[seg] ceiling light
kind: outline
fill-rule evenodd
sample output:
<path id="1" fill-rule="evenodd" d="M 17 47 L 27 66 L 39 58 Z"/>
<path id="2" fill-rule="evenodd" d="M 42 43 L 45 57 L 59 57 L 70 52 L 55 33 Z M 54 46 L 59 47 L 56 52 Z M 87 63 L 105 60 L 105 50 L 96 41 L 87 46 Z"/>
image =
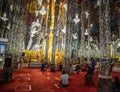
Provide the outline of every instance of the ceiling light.
<path id="1" fill-rule="evenodd" d="M 10 29 L 10 22 L 6 28 L 9 29 Z"/>
<path id="2" fill-rule="evenodd" d="M 98 0 L 97 3 L 98 7 L 100 5 L 100 1 Z"/>
<path id="3" fill-rule="evenodd" d="M 1 17 L 0 16 L 1 20 L 6 21 L 9 19 L 7 18 L 6 17 L 6 12 L 5 14 L 4 12 L 3 17 Z"/>
<path id="4" fill-rule="evenodd" d="M 57 0 L 54 0 L 54 4 L 56 1 Z"/>
<path id="5" fill-rule="evenodd" d="M 39 32 L 35 29 L 37 28 L 34 28 L 31 32 L 32 36 L 33 35 L 37 33 Z"/>
<path id="6" fill-rule="evenodd" d="M 58 36 L 58 33 L 55 35 Z"/>
<path id="7" fill-rule="evenodd" d="M 36 22 L 39 23 L 39 19 L 38 18 Z"/>
<path id="8" fill-rule="evenodd" d="M 37 0 L 40 6 L 42 5 L 42 0 Z"/>
<path id="9" fill-rule="evenodd" d="M 93 24 L 90 24 L 91 29 L 93 26 Z"/>
<path id="10" fill-rule="evenodd" d="M 13 11 L 13 5 L 10 5 L 10 10 Z"/>
<path id="11" fill-rule="evenodd" d="M 65 27 L 61 30 L 64 34 L 66 31 L 66 26 L 64 26 Z"/>
<path id="12" fill-rule="evenodd" d="M 76 33 L 72 35 L 74 39 L 77 39 L 77 34 Z"/>
<path id="13" fill-rule="evenodd" d="M 88 18 L 89 14 L 88 12 L 85 12 L 86 18 Z"/>
<path id="14" fill-rule="evenodd" d="M 89 33 L 87 32 L 87 28 L 84 34 L 87 36 Z"/>
<path id="15" fill-rule="evenodd" d="M 66 2 L 63 6 L 66 11 L 67 11 L 67 5 Z"/>
<path id="16" fill-rule="evenodd" d="M 37 16 L 38 18 L 39 11 L 35 11 L 36 18 Z"/>
<path id="17" fill-rule="evenodd" d="M 76 14 L 75 18 L 73 20 L 75 23 L 76 24 L 81 20 L 78 18 L 78 14 Z"/>
<path id="18" fill-rule="evenodd" d="M 92 36 L 91 36 L 89 40 L 92 41 L 93 41 Z"/>
<path id="19" fill-rule="evenodd" d="M 36 44 L 35 47 L 38 48 L 38 44 Z"/>
<path id="20" fill-rule="evenodd" d="M 31 37 L 34 37 L 36 35 L 32 34 L 31 33 Z"/>
<path id="21" fill-rule="evenodd" d="M 36 27 L 34 26 L 39 27 L 40 25 L 39 20 L 38 18 L 36 22 L 32 22 L 32 27 Z"/>
<path id="22" fill-rule="evenodd" d="M 46 13 L 45 7 L 43 5 L 40 11 L 39 11 L 41 15 L 45 15 Z"/>
<path id="23" fill-rule="evenodd" d="M 48 36 L 47 32 L 46 34 L 45 32 L 45 36 Z"/>
<path id="24" fill-rule="evenodd" d="M 118 44 L 118 47 L 120 47 L 120 41 Z"/>

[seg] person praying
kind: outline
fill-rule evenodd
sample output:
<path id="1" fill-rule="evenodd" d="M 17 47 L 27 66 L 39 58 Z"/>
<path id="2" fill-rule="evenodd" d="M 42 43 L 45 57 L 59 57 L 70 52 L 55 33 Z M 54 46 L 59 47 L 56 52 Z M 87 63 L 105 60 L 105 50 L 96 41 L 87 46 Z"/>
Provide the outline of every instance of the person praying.
<path id="1" fill-rule="evenodd" d="M 59 86 L 64 86 L 65 87 L 69 85 L 69 74 L 68 74 L 64 71 L 62 71 L 62 75 L 60 77 L 61 80 Z"/>

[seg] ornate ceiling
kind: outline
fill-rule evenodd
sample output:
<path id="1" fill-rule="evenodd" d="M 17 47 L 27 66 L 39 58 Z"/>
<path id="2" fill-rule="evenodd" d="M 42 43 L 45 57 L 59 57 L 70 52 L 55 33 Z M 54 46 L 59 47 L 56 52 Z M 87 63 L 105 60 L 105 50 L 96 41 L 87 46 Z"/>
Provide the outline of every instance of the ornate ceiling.
<path id="1" fill-rule="evenodd" d="M 3 17 L 4 13 L 8 19 L 8 21 L 4 22 L 0 18 L 0 30 L 1 34 L 5 34 L 3 33 L 7 31 L 4 31 L 8 24 L 10 24 L 11 29 L 15 29 L 22 25 L 26 26 L 25 29 L 28 32 L 30 32 L 30 28 L 29 28 L 32 24 L 34 22 L 39 18 L 39 22 L 41 23 L 41 27 L 44 29 L 50 29 L 47 27 L 53 28 L 56 30 L 61 30 L 65 28 L 65 25 L 67 25 L 66 18 L 67 20 L 69 13 L 71 17 L 69 19 L 71 23 L 71 27 L 70 29 L 72 33 L 74 33 L 78 32 L 78 35 L 82 35 L 80 34 L 81 28 L 81 18 L 82 2 L 84 1 L 84 3 L 83 8 L 84 12 L 90 12 L 90 23 L 93 25 L 91 29 L 91 36 L 96 39 L 96 38 L 99 39 L 99 0 L 5 0 L 0 0 L 0 17 Z M 110 25 L 112 36 L 115 35 L 114 38 L 117 39 L 118 39 L 120 34 L 119 31 L 120 30 L 119 26 L 120 10 L 120 0 L 110 0 Z M 42 9 L 42 6 L 44 6 L 47 13 L 47 14 L 43 16 L 39 13 L 39 14 L 37 17 L 35 12 Z M 74 19 L 76 14 L 78 14 L 78 19 L 79 17 L 80 21 L 78 24 L 78 29 L 75 28 L 77 27 L 73 24 L 75 24 L 73 20 Z M 69 9 L 68 7 L 69 12 L 67 16 L 66 12 L 66 9 L 65 4 L 69 3 L 67 2 L 72 2 L 72 4 Z M 88 22 L 87 18 L 83 21 L 85 21 L 85 26 L 87 29 L 88 23 Z M 29 38 L 29 33 L 26 34 L 26 39 Z M 1 37 L 6 37 L 5 35 L 1 35 Z M 46 31 L 46 35 L 48 31 L 49 30 Z M 59 31 L 55 32 L 58 33 Z M 42 20 L 42 24 L 41 22 Z M 79 38 L 80 40 L 80 37 Z"/>
<path id="2" fill-rule="evenodd" d="M 0 14 L 2 17 L 2 13 L 5 11 L 8 11 L 8 9 L 10 6 L 10 5 L 14 3 L 14 4 L 19 5 L 19 7 L 23 8 L 26 12 L 27 13 L 28 11 L 31 15 L 35 13 L 35 11 L 41 8 L 40 4 L 38 2 L 38 0 L 10 0 L 9 1 L 7 0 L 2 0 L 0 1 L 1 3 L 1 10 Z M 114 26 L 113 28 L 112 26 L 113 30 L 116 25 L 115 24 L 115 22 L 120 14 L 120 1 L 118 0 L 110 0 L 111 14 L 111 25 Z M 92 20 L 96 25 L 99 21 L 98 22 L 99 17 L 99 13 L 97 2 L 99 0 L 90 0 L 91 10 L 91 16 Z M 47 2 L 51 0 L 39 0 L 40 1 L 42 1 L 41 6 L 42 4 L 46 6 L 50 4 Z M 75 0 L 72 2 L 75 2 L 77 1 L 78 3 L 75 3 L 76 4 L 78 4 L 80 7 L 81 5 L 82 0 Z M 60 0 L 64 5 L 67 1 L 68 0 Z M 88 5 L 88 0 L 84 0 L 86 3 L 86 7 L 85 5 L 86 9 Z M 74 4 L 74 3 L 73 3 L 73 8 L 74 6 Z M 80 8 L 81 7 L 77 8 L 80 9 Z"/>

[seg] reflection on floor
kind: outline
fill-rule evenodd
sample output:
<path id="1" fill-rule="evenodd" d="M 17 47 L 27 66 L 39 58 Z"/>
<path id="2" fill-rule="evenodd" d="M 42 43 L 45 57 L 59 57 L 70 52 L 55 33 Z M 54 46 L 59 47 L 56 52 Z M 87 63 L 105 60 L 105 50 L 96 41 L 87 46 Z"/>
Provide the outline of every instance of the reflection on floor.
<path id="1" fill-rule="evenodd" d="M 59 79 L 61 74 L 62 73 L 58 71 L 53 73 L 49 71 L 49 69 L 46 70 L 48 71 L 42 72 L 41 72 L 39 68 L 25 68 L 19 71 L 15 72 L 14 73 L 14 80 L 10 82 L 6 83 L 0 83 L 0 91 L 3 92 L 97 92 L 97 83 L 98 81 L 97 74 L 94 74 L 94 79 L 93 77 L 95 85 L 86 85 L 84 82 L 84 78 L 85 72 L 80 72 L 80 74 L 78 74 L 74 73 L 74 74 L 70 76 L 69 85 L 68 87 L 58 87 L 57 84 L 59 83 L 60 79 Z M 113 77 L 117 75 L 120 76 L 120 73 L 114 72 L 112 73 Z"/>

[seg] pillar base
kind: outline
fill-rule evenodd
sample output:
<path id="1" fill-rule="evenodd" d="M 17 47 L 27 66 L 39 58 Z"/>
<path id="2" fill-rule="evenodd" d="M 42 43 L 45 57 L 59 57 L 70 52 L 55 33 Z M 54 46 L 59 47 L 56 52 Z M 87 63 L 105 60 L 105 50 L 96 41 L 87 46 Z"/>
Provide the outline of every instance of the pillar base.
<path id="1" fill-rule="evenodd" d="M 112 82 L 111 78 L 105 79 L 107 78 L 99 78 L 98 83 L 98 92 L 112 92 Z"/>

